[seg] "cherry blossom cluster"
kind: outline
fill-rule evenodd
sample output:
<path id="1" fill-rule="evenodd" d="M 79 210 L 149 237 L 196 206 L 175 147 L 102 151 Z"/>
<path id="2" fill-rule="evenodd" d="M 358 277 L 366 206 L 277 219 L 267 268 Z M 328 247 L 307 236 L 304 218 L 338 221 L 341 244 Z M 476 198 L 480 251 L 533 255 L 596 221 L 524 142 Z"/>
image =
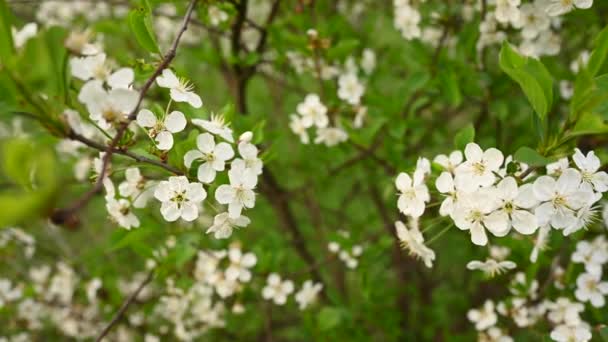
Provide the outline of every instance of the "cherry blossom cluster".
<path id="1" fill-rule="evenodd" d="M 601 235 L 590 241 L 584 240 L 577 242 L 576 250 L 572 253 L 568 268 L 574 270 L 567 272 L 558 264 L 554 265 L 548 276 L 547 283 L 541 288 L 536 278 L 528 282 L 524 273 L 519 272 L 515 274 L 510 286 L 511 296 L 496 303 L 492 299 L 487 299 L 482 307 L 470 310 L 467 315 L 469 320 L 474 324 L 480 335 L 480 339 L 487 338 L 495 341 L 499 336 L 505 341 L 513 341 L 508 335 L 506 329 L 501 329 L 498 325 L 501 317 L 511 320 L 517 328 L 528 328 L 543 322 L 549 322 L 551 327 L 550 338 L 557 342 L 567 341 L 585 342 L 592 338 L 592 327 L 584 319 L 588 312 L 605 307 L 606 302 L 605 298 L 608 294 L 608 281 L 602 280 L 603 269 L 608 261 L 608 241 Z"/>
<path id="2" fill-rule="evenodd" d="M 499 43 L 507 39 L 510 31 L 518 32 L 519 43 L 518 48 L 521 53 L 528 56 L 538 57 L 544 55 L 555 55 L 560 52 L 561 39 L 558 33 L 561 27 L 561 16 L 577 9 L 583 10 L 592 7 L 593 0 L 537 0 L 524 3 L 519 0 L 496 0 L 488 1 L 483 7 L 479 1 L 465 2 L 462 6 L 462 18 L 467 21 L 474 20 L 474 12 L 486 13 L 479 26 L 480 35 L 476 45 L 479 52 L 487 46 Z M 403 36 L 407 40 L 418 39 L 436 46 L 441 39 L 441 31 L 434 26 L 439 16 L 434 12 L 425 27 L 421 27 L 422 18 L 419 7 L 426 1 L 402 0 L 394 0 L 394 26 Z M 444 37 L 445 42 L 448 46 L 454 43 L 450 37 Z"/>
<path id="3" fill-rule="evenodd" d="M 350 248 L 343 248 L 339 243 L 335 241 L 331 241 L 328 245 L 328 251 L 334 254 L 337 254 L 339 259 L 350 269 L 355 269 L 358 265 L 358 259 L 362 255 L 363 251 L 363 247 L 360 245 L 354 245 Z"/>
<path id="4" fill-rule="evenodd" d="M 312 141 L 316 144 L 324 144 L 329 147 L 334 146 L 348 139 L 348 134 L 344 128 L 340 115 L 349 115 L 353 117 L 351 126 L 356 129 L 361 128 L 367 113 L 367 107 L 362 104 L 362 98 L 365 92 L 365 86 L 362 79 L 370 75 L 374 71 L 376 64 L 375 53 L 369 49 L 364 50 L 358 63 L 354 56 L 349 56 L 342 65 L 335 64 L 331 65 L 326 62 L 319 51 L 323 51 L 330 42 L 321 38 L 315 30 L 309 30 L 308 34 L 310 45 L 313 50 L 313 56 L 305 57 L 298 53 L 288 52 L 287 56 L 297 73 L 310 72 L 322 83 L 322 87 L 325 88 L 324 80 L 334 80 L 337 84 L 337 91 L 336 95 L 339 102 L 334 106 L 329 107 L 322 101 L 329 101 L 329 98 L 325 99 L 315 93 L 308 94 L 303 101 L 296 106 L 296 114 L 290 114 L 290 127 L 293 132 L 298 135 L 303 145 L 311 142 L 309 131 L 314 128 L 316 136 Z M 325 89 L 321 89 L 323 97 Z"/>
<path id="5" fill-rule="evenodd" d="M 542 242 L 545 241 L 550 230 L 561 230 L 565 237 L 593 223 L 599 208 L 598 202 L 608 189 L 608 174 L 600 169 L 600 161 L 593 151 L 585 154 L 576 148 L 571 162 L 567 157 L 546 166 L 546 174 L 541 175 L 526 165 L 504 157 L 502 152 L 494 148 L 483 150 L 475 143 L 469 143 L 463 152 L 455 151 L 448 155 L 438 155 L 433 162 L 442 171 L 435 181 L 435 188 L 442 199 L 438 212 L 440 216 L 449 218 L 455 226 L 464 231 L 469 231 L 473 244 L 483 246 L 488 243 L 488 232 L 497 237 L 504 237 L 513 230 L 521 235 L 531 235 L 541 228 L 533 254 L 537 254 Z M 422 216 L 432 195 L 425 183 L 431 178 L 431 162 L 421 157 L 412 176 L 401 172 L 395 181 L 399 195 L 397 205 L 401 213 L 411 219 L 410 228 L 398 221 L 396 225 L 398 235 L 403 244 L 413 254 L 422 258 L 427 266 L 431 265 L 435 254 L 424 245 L 424 238 L 418 227 L 418 219 Z"/>
<path id="6" fill-rule="evenodd" d="M 267 276 L 266 283 L 262 290 L 262 297 L 267 300 L 271 301 L 277 305 L 285 305 L 290 295 L 294 292 L 295 288 L 293 281 L 288 279 L 283 279 L 278 273 L 272 273 Z M 315 282 L 311 280 L 306 280 L 302 285 L 301 289 L 294 296 L 300 310 L 304 310 L 316 301 L 319 294 L 323 288 L 323 284 Z"/>
<path id="7" fill-rule="evenodd" d="M 15 227 L 7 227 L 0 230 L 0 249 L 7 248 L 8 245 L 13 244 L 18 250 L 22 250 L 24 255 L 27 259 L 31 259 L 34 255 L 36 251 L 36 241 L 33 236 L 25 232 L 23 229 Z"/>

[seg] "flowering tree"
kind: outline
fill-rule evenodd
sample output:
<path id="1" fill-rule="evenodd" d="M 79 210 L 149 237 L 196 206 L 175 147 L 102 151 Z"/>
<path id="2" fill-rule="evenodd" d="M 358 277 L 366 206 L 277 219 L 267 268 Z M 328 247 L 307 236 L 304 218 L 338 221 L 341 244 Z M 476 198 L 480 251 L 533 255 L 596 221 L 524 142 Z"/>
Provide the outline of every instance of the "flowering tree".
<path id="1" fill-rule="evenodd" d="M 288 0 L 105 0 L 0 0 L 0 326 L 0 341 L 64 340 L 153 341 L 260 340 L 392 340 L 569 341 L 608 340 L 607 224 L 608 160 L 608 3 L 596 0 L 397 0 L 393 2 Z"/>

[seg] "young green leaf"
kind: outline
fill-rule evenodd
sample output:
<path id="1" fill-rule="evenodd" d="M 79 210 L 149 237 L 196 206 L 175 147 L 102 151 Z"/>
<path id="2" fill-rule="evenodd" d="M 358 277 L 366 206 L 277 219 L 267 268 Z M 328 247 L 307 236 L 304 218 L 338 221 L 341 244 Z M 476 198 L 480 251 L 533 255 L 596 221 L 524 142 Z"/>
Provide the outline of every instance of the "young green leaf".
<path id="1" fill-rule="evenodd" d="M 538 116 L 544 120 L 552 104 L 553 98 L 553 81 L 552 77 L 546 68 L 539 60 L 522 56 L 514 50 L 508 42 L 504 42 L 500 52 L 499 63 L 502 70 L 519 84 Z"/>
<path id="2" fill-rule="evenodd" d="M 588 63 L 587 68 L 591 76 L 597 75 L 605 61 L 608 54 L 608 26 L 598 34 L 595 40 L 595 48 L 591 55 Z"/>
<path id="3" fill-rule="evenodd" d="M 10 11 L 6 2 L 6 0 L 0 0 L 0 63 L 6 64 L 14 54 L 15 51 L 12 36 L 10 15 Z"/>
<path id="4" fill-rule="evenodd" d="M 151 13 L 145 6 L 141 6 L 130 11 L 128 18 L 129 25 L 134 34 L 137 41 L 142 47 L 151 52 L 156 53 L 160 53 L 160 50 L 157 44 L 151 24 Z"/>
<path id="5" fill-rule="evenodd" d="M 543 156 L 535 150 L 531 148 L 525 146 L 518 149 L 514 155 L 514 159 L 520 162 L 528 164 L 530 166 L 543 166 L 549 164 L 551 160 Z"/>

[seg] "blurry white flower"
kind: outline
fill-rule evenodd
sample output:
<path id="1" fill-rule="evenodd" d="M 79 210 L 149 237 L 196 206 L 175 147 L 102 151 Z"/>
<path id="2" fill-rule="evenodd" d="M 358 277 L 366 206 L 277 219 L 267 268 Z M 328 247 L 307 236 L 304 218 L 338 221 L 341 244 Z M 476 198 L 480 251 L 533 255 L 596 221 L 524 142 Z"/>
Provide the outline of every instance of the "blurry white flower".
<path id="1" fill-rule="evenodd" d="M 318 293 L 323 289 L 323 284 L 319 283 L 315 283 L 311 280 L 306 280 L 303 285 L 301 289 L 295 295 L 295 299 L 298 304 L 300 310 L 304 310 L 317 299 Z"/>
<path id="2" fill-rule="evenodd" d="M 486 259 L 485 262 L 475 260 L 471 261 L 466 265 L 467 269 L 472 270 L 480 270 L 490 277 L 494 277 L 495 275 L 499 275 L 503 273 L 507 270 L 515 269 L 516 265 L 513 261 L 497 261 L 493 259 Z"/>
<path id="3" fill-rule="evenodd" d="M 608 294 L 608 281 L 601 282 L 601 274 L 582 273 L 576 280 L 577 288 L 575 292 L 575 297 L 582 302 L 590 302 L 593 307 L 600 308 L 605 305 L 605 300 L 604 296 Z"/>
<path id="4" fill-rule="evenodd" d="M 468 311 L 467 316 L 468 319 L 475 324 L 476 330 L 480 331 L 485 330 L 495 325 L 497 322 L 498 317 L 495 311 L 495 307 L 494 302 L 490 300 L 486 300 L 484 304 L 481 308 L 477 309 L 472 309 Z"/>
<path id="5" fill-rule="evenodd" d="M 267 300 L 272 300 L 275 304 L 280 305 L 284 305 L 286 302 L 288 297 L 294 290 L 294 286 L 292 280 L 285 280 L 283 281 L 279 275 L 275 273 L 271 273 L 267 279 L 266 286 L 262 290 L 262 297 Z"/>
<path id="6" fill-rule="evenodd" d="M 17 30 L 15 27 L 11 27 L 13 42 L 16 49 L 22 48 L 29 39 L 34 37 L 37 33 L 38 29 L 37 23 L 33 22 L 24 25 L 21 30 Z"/>
<path id="7" fill-rule="evenodd" d="M 229 128 L 227 123 L 225 123 L 224 118 L 220 115 L 213 115 L 212 113 L 210 120 L 196 119 L 191 120 L 193 124 L 202 128 L 215 135 L 219 135 L 221 137 L 225 140 L 232 143 L 234 140 L 232 133 L 232 129 Z"/>
<path id="8" fill-rule="evenodd" d="M 232 232 L 234 228 L 239 228 L 248 226 L 251 222 L 250 219 L 242 215 L 235 219 L 231 218 L 228 213 L 224 212 L 219 214 L 214 217 L 213 225 L 205 232 L 208 234 L 213 233 L 216 239 L 225 239 L 231 236 Z"/>
<path id="9" fill-rule="evenodd" d="M 96 55 L 81 57 L 74 57 L 70 59 L 70 68 L 73 76 L 84 81 L 88 81 L 92 79 L 105 82 L 113 89 L 128 89 L 134 79 L 134 73 L 132 69 L 128 68 L 121 68 L 112 73 L 111 69 L 107 62 L 105 53 L 100 53 Z"/>

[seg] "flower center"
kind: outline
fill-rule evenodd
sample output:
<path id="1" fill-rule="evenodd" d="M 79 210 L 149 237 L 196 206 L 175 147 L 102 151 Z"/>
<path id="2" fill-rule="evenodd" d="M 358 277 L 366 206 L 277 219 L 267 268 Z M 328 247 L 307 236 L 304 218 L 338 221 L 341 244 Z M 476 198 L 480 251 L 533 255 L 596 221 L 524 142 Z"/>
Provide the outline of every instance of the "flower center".
<path id="1" fill-rule="evenodd" d="M 486 166 L 481 162 L 475 162 L 472 167 L 475 174 L 479 176 L 483 175 L 486 169 Z"/>
<path id="2" fill-rule="evenodd" d="M 174 196 L 171 200 L 177 204 L 178 206 L 178 207 L 182 205 L 182 203 L 186 201 L 185 192 L 186 191 L 183 191 L 179 192 L 175 192 Z"/>

